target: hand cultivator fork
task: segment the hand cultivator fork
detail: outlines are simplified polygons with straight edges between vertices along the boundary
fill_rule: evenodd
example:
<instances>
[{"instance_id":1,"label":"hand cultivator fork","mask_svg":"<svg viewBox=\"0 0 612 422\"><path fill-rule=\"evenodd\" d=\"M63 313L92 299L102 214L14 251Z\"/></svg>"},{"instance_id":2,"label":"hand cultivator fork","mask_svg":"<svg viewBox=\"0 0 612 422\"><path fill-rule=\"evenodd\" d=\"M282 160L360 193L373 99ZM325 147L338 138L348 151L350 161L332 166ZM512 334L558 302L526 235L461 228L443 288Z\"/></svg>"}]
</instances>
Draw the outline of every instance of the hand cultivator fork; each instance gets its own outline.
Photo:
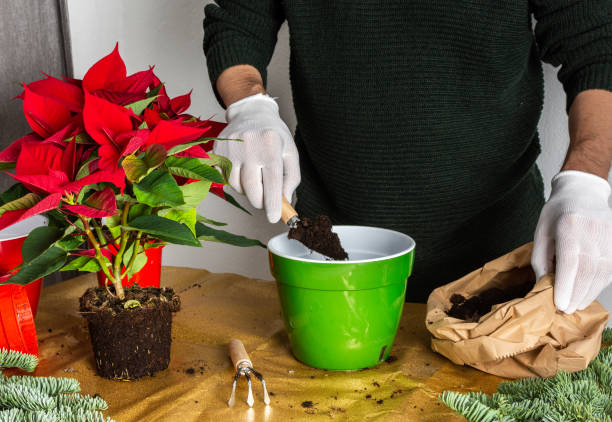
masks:
<instances>
[{"instance_id":1,"label":"hand cultivator fork","mask_svg":"<svg viewBox=\"0 0 612 422\"><path fill-rule=\"evenodd\" d=\"M228 406L231 407L235 404L235 394L237 382L240 377L244 375L248 383L248 395L246 401L249 407L253 407L254 399L252 388L251 374L253 375L262 383L264 396L264 403L269 406L270 400L266 386L266 383L262 375L254 369L251 361L242 342L237 339L232 339L229 343L229 353L236 371L233 381L231 394L228 402Z\"/></svg>"}]
</instances>

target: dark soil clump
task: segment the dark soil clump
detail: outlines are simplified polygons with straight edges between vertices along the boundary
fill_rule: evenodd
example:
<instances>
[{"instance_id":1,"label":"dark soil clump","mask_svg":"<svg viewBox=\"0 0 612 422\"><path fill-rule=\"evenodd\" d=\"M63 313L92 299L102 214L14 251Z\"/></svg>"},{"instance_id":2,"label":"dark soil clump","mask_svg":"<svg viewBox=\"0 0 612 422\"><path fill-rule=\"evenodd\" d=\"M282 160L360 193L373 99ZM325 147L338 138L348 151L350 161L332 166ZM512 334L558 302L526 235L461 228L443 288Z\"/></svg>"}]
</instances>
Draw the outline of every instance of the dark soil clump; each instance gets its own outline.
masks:
<instances>
[{"instance_id":1,"label":"dark soil clump","mask_svg":"<svg viewBox=\"0 0 612 422\"><path fill-rule=\"evenodd\" d=\"M80 299L80 312L87 319L98 375L110 379L131 380L152 375L156 372L167 368L170 360L171 331L172 313L180 310L180 299L172 289L142 288L136 286L125 288L125 301L109 295L104 287L88 289ZM124 308L124 304L131 300L140 303L131 302L133 307Z\"/></svg>"},{"instance_id":2,"label":"dark soil clump","mask_svg":"<svg viewBox=\"0 0 612 422\"><path fill-rule=\"evenodd\" d=\"M334 260L344 260L348 259L348 255L341 245L338 235L332 232L332 223L328 216L322 215L313 219L305 218L300 219L295 227L291 228L289 232L288 237L299 241L309 248L326 256Z\"/></svg>"},{"instance_id":3,"label":"dark soil clump","mask_svg":"<svg viewBox=\"0 0 612 422\"><path fill-rule=\"evenodd\" d=\"M389 355L385 361L386 363L390 364L398 360L397 356Z\"/></svg>"},{"instance_id":4,"label":"dark soil clump","mask_svg":"<svg viewBox=\"0 0 612 422\"><path fill-rule=\"evenodd\" d=\"M462 294L453 294L450 299L451 307L447 312L449 316L471 322L478 322L480 317L490 312L493 305L504 303L514 299L523 297L535 286L535 281L531 280L522 283L509 285L504 290L496 287L485 290L478 295L467 299Z\"/></svg>"}]
</instances>

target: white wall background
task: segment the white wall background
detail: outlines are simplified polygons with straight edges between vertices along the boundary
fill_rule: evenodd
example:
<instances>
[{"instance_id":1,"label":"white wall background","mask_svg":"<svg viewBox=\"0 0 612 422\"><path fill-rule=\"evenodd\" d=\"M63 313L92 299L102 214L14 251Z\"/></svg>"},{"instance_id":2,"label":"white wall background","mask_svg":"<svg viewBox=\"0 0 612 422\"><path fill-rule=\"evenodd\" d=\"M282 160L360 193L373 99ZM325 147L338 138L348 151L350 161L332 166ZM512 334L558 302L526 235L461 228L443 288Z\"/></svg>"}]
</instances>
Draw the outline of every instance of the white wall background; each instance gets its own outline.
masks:
<instances>
[{"instance_id":1,"label":"white wall background","mask_svg":"<svg viewBox=\"0 0 612 422\"><path fill-rule=\"evenodd\" d=\"M181 94L193 89L191 113L204 117L214 116L218 120L224 120L223 109L216 103L207 74L205 58L202 50L204 5L212 1L192 0L104 0L68 0L68 9L75 77L82 77L86 69L97 60L111 51L117 41L130 74L155 63L157 75L166 83L170 96ZM203 268L216 272L232 272L265 279L271 279L265 250L261 248L239 248L207 242L202 249L177 246L167 247L164 252L164 264ZM556 77L556 70L546 64L545 69L545 105L540 127L543 151L538 161L548 192L551 177L560 169L569 141L565 108L565 95ZM282 224L270 225L261 211L252 209L243 197L234 196L253 213L252 217L226 204L214 195L210 195L199 208L203 215L229 223L228 230L266 242L271 237L286 230ZM288 72L289 46L286 24L279 33L279 42L269 68L268 91L279 99L281 114L292 130L295 126ZM599 298L608 309L612 311L612 287Z\"/></svg>"}]
</instances>

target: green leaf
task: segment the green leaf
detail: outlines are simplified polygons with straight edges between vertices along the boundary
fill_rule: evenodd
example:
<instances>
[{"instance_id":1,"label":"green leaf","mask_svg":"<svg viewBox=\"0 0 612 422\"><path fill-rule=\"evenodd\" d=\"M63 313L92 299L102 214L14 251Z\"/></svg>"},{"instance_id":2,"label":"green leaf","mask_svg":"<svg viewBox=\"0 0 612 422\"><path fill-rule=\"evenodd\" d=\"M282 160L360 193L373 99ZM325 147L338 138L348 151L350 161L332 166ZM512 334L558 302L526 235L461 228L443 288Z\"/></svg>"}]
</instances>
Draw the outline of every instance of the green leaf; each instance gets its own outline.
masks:
<instances>
[{"instance_id":1,"label":"green leaf","mask_svg":"<svg viewBox=\"0 0 612 422\"><path fill-rule=\"evenodd\" d=\"M121 165L126 175L127 179L134 183L137 183L148 174L148 168L144 161L138 157L134 153L129 155L125 156L121 162Z\"/></svg>"},{"instance_id":2,"label":"green leaf","mask_svg":"<svg viewBox=\"0 0 612 422\"><path fill-rule=\"evenodd\" d=\"M54 272L60 269L66 261L68 255L66 251L56 246L52 246L40 255L29 262L23 264L19 272L14 276L5 282L0 284L15 284L24 285Z\"/></svg>"},{"instance_id":3,"label":"green leaf","mask_svg":"<svg viewBox=\"0 0 612 422\"><path fill-rule=\"evenodd\" d=\"M59 209L55 209L45 212L45 216L47 217L49 226L52 226L64 228L68 225L67 220L74 222L79 222L78 218L74 216L69 216L60 212Z\"/></svg>"},{"instance_id":4,"label":"green leaf","mask_svg":"<svg viewBox=\"0 0 612 422\"><path fill-rule=\"evenodd\" d=\"M203 240L224 243L236 246L243 247L257 246L266 247L263 243L255 239L251 239L238 235L233 234L225 231L211 228L197 221L196 226L196 235L198 239Z\"/></svg>"},{"instance_id":5,"label":"green leaf","mask_svg":"<svg viewBox=\"0 0 612 422\"><path fill-rule=\"evenodd\" d=\"M68 137L70 138L63 139L63 142L72 142L73 139L76 138L76 143L79 144L95 144L95 142L85 133L80 133L72 137Z\"/></svg>"},{"instance_id":6,"label":"green leaf","mask_svg":"<svg viewBox=\"0 0 612 422\"><path fill-rule=\"evenodd\" d=\"M250 215L251 215L251 213L241 205L228 193L224 191L224 196L225 196L224 200L229 203L245 212L246 213Z\"/></svg>"},{"instance_id":7,"label":"green leaf","mask_svg":"<svg viewBox=\"0 0 612 422\"><path fill-rule=\"evenodd\" d=\"M20 198L31 192L24 187L21 183L14 184L1 194L0 195L0 201L1 205L2 205Z\"/></svg>"},{"instance_id":8,"label":"green leaf","mask_svg":"<svg viewBox=\"0 0 612 422\"><path fill-rule=\"evenodd\" d=\"M127 105L125 107L131 110L138 116L143 113L143 111L157 98L157 94L146 98L142 100L137 101Z\"/></svg>"},{"instance_id":9,"label":"green leaf","mask_svg":"<svg viewBox=\"0 0 612 422\"><path fill-rule=\"evenodd\" d=\"M85 243L85 236L66 236L56 242L56 246L61 248L68 252L72 251Z\"/></svg>"},{"instance_id":10,"label":"green leaf","mask_svg":"<svg viewBox=\"0 0 612 422\"><path fill-rule=\"evenodd\" d=\"M126 229L142 231L159 239L170 243L193 246L200 247L200 243L186 225L159 216L151 215L138 217L130 222Z\"/></svg>"},{"instance_id":11,"label":"green leaf","mask_svg":"<svg viewBox=\"0 0 612 422\"><path fill-rule=\"evenodd\" d=\"M63 233L61 230L55 227L41 226L32 230L25 240L22 246L22 258L25 263L30 262L40 255L49 248L62 237Z\"/></svg>"},{"instance_id":12,"label":"green leaf","mask_svg":"<svg viewBox=\"0 0 612 422\"><path fill-rule=\"evenodd\" d=\"M183 177L190 179L204 180L224 184L226 183L221 174L217 170L210 166L202 163L199 158L187 157L181 157L171 156L166 159L166 165L171 173Z\"/></svg>"},{"instance_id":13,"label":"green leaf","mask_svg":"<svg viewBox=\"0 0 612 422\"><path fill-rule=\"evenodd\" d=\"M0 216L2 216L6 211L10 211L27 209L31 208L38 203L41 199L37 194L33 193L29 193L21 197L12 201L6 203L0 207Z\"/></svg>"},{"instance_id":14,"label":"green leaf","mask_svg":"<svg viewBox=\"0 0 612 422\"><path fill-rule=\"evenodd\" d=\"M185 224L192 232L195 236L195 228L197 211L196 208L189 206L183 206L174 208L161 210L158 215L165 218L181 223Z\"/></svg>"},{"instance_id":15,"label":"green leaf","mask_svg":"<svg viewBox=\"0 0 612 422\"><path fill-rule=\"evenodd\" d=\"M128 273L128 278L132 277L132 276L143 268L147 261L147 257L144 252L141 245L139 245L136 257L133 266ZM126 269L132 256L133 248L133 244L129 244L126 250L123 257L123 265Z\"/></svg>"},{"instance_id":16,"label":"green leaf","mask_svg":"<svg viewBox=\"0 0 612 422\"><path fill-rule=\"evenodd\" d=\"M232 139L220 138L208 137L204 137L206 138L201 138L197 140L182 144L174 146L168 150L168 155L174 155L181 152L188 150L194 146L207 143L216 140L225 141L234 140Z\"/></svg>"},{"instance_id":17,"label":"green leaf","mask_svg":"<svg viewBox=\"0 0 612 422\"><path fill-rule=\"evenodd\" d=\"M226 223L225 223L213 220L203 216L199 214L197 214L196 219L200 222L210 224L217 226L225 226L228 224Z\"/></svg>"},{"instance_id":18,"label":"green leaf","mask_svg":"<svg viewBox=\"0 0 612 422\"><path fill-rule=\"evenodd\" d=\"M128 300L123 304L124 309L129 309L138 308L142 306L140 302L137 300L131 299L133 300Z\"/></svg>"},{"instance_id":19,"label":"green leaf","mask_svg":"<svg viewBox=\"0 0 612 422\"><path fill-rule=\"evenodd\" d=\"M121 165L126 173L126 177L132 182L138 183L147 175L163 164L166 157L166 149L160 144L151 144L145 151L144 153L137 157L134 153L127 156L122 160Z\"/></svg>"},{"instance_id":20,"label":"green leaf","mask_svg":"<svg viewBox=\"0 0 612 422\"><path fill-rule=\"evenodd\" d=\"M167 206L177 206L185 204L181 190L173 177L167 172L156 169L139 183L133 185L134 193L139 202L146 204L152 207Z\"/></svg>"},{"instance_id":21,"label":"green leaf","mask_svg":"<svg viewBox=\"0 0 612 422\"><path fill-rule=\"evenodd\" d=\"M0 170L11 170L16 168L16 162L0 162Z\"/></svg>"},{"instance_id":22,"label":"green leaf","mask_svg":"<svg viewBox=\"0 0 612 422\"><path fill-rule=\"evenodd\" d=\"M143 121L137 129L148 129L148 125L147 125L146 121Z\"/></svg>"},{"instance_id":23,"label":"green leaf","mask_svg":"<svg viewBox=\"0 0 612 422\"><path fill-rule=\"evenodd\" d=\"M81 166L78 171L76 175L75 180L78 180L89 175L90 174L89 165L91 162L99 158L97 154L98 153L93 153Z\"/></svg>"},{"instance_id":24,"label":"green leaf","mask_svg":"<svg viewBox=\"0 0 612 422\"><path fill-rule=\"evenodd\" d=\"M201 158L200 161L205 164L206 164L220 168L224 178L227 181L230 175L232 167L231 161L225 157L209 153L209 158Z\"/></svg>"},{"instance_id":25,"label":"green leaf","mask_svg":"<svg viewBox=\"0 0 612 422\"><path fill-rule=\"evenodd\" d=\"M167 157L167 153L163 145L159 144L151 144L146 148L143 160L147 166L151 169L157 168L163 164Z\"/></svg>"},{"instance_id":26,"label":"green leaf","mask_svg":"<svg viewBox=\"0 0 612 422\"><path fill-rule=\"evenodd\" d=\"M86 196L90 196L86 194L92 194L94 193L89 191L99 191L104 189L105 185L102 183L97 183L95 184L87 185L82 188L79 193L76 200L76 203L81 204L83 204Z\"/></svg>"},{"instance_id":27,"label":"green leaf","mask_svg":"<svg viewBox=\"0 0 612 422\"><path fill-rule=\"evenodd\" d=\"M130 207L127 220L128 222L140 216L145 215L150 215L152 211L152 208L144 204L135 204ZM116 221L116 222L115 226L120 224L120 216Z\"/></svg>"},{"instance_id":28,"label":"green leaf","mask_svg":"<svg viewBox=\"0 0 612 422\"><path fill-rule=\"evenodd\" d=\"M164 85L165 84L161 83L159 85L149 91L146 95L148 97L154 97L158 96L161 89Z\"/></svg>"},{"instance_id":29,"label":"green leaf","mask_svg":"<svg viewBox=\"0 0 612 422\"><path fill-rule=\"evenodd\" d=\"M197 207L204 199L207 195L209 191L211 186L211 182L207 181L199 181L180 186L183 196L185 203L193 207Z\"/></svg>"},{"instance_id":30,"label":"green leaf","mask_svg":"<svg viewBox=\"0 0 612 422\"><path fill-rule=\"evenodd\" d=\"M101 270L101 268L98 262L95 258L91 257L79 256L71 261L59 270L62 271L76 271L93 272L97 272ZM105 261L107 259L104 257Z\"/></svg>"},{"instance_id":31,"label":"green leaf","mask_svg":"<svg viewBox=\"0 0 612 422\"><path fill-rule=\"evenodd\" d=\"M153 248L156 248L164 246L167 244L166 242L149 240L143 244L145 250Z\"/></svg>"}]
</instances>

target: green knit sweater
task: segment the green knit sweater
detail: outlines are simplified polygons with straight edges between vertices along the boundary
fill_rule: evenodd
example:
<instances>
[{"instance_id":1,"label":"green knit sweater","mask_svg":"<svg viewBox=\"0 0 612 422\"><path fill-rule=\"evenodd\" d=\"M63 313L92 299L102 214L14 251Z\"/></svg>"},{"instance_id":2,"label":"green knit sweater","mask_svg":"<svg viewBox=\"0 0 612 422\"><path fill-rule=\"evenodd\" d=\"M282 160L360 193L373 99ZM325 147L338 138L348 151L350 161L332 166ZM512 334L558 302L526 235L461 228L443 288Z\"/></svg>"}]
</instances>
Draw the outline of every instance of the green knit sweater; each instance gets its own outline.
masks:
<instances>
[{"instance_id":1,"label":"green knit sweater","mask_svg":"<svg viewBox=\"0 0 612 422\"><path fill-rule=\"evenodd\" d=\"M580 91L593 88L612 89L612 0L463 0L221 0L206 6L204 47L212 86L223 70L236 64L255 65L264 79L280 25L288 20L291 51L290 72L297 123L295 138L300 154L302 182L297 192L300 215L328 214L335 223L379 226L406 232L416 240L416 266L408 288L408 300L425 301L430 291L531 239L543 201L543 185L534 163L540 151L537 130L543 99L542 60L562 67L558 75L568 94L568 106ZM538 20L533 32L532 19Z\"/></svg>"}]
</instances>

